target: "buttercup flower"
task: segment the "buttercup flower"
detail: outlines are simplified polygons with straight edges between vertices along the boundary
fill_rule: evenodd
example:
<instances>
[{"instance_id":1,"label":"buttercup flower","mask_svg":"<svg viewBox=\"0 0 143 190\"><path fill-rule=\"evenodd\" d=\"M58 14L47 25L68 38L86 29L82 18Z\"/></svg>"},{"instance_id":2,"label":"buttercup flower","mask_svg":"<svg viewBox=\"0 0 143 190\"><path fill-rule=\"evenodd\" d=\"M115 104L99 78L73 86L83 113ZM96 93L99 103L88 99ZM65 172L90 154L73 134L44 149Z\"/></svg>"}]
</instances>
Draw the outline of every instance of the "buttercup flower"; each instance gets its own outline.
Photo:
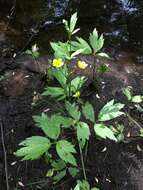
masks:
<instances>
[{"instance_id":1,"label":"buttercup flower","mask_svg":"<svg viewBox=\"0 0 143 190\"><path fill-rule=\"evenodd\" d=\"M52 63L53 67L59 68L63 66L64 64L64 63L61 58L57 58L59 59L54 59Z\"/></svg>"},{"instance_id":2,"label":"buttercup flower","mask_svg":"<svg viewBox=\"0 0 143 190\"><path fill-rule=\"evenodd\" d=\"M80 91L78 91L72 96L76 98L80 97Z\"/></svg>"},{"instance_id":3,"label":"buttercup flower","mask_svg":"<svg viewBox=\"0 0 143 190\"><path fill-rule=\"evenodd\" d=\"M80 69L84 69L89 65L84 61L80 61L80 59L77 63L77 64Z\"/></svg>"}]
</instances>

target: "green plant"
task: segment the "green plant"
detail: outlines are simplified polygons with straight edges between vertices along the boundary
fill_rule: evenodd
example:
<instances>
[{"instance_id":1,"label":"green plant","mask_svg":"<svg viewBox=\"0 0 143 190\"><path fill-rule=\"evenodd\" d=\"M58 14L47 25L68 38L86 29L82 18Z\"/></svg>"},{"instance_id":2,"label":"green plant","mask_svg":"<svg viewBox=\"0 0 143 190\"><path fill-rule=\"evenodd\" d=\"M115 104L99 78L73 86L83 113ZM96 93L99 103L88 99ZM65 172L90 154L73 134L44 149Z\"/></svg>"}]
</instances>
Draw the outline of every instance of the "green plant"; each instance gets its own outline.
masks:
<instances>
[{"instance_id":1,"label":"green plant","mask_svg":"<svg viewBox=\"0 0 143 190\"><path fill-rule=\"evenodd\" d=\"M140 129L140 136L143 137L143 129Z\"/></svg>"},{"instance_id":2,"label":"green plant","mask_svg":"<svg viewBox=\"0 0 143 190\"><path fill-rule=\"evenodd\" d=\"M50 86L46 87L44 93L43 91L43 96L50 96L57 99L57 100L70 99L71 97L75 97L76 93L79 92L80 92L81 87L82 87L86 80L86 77L82 76L78 76L74 78L72 78L71 73L72 72L68 69L66 64L63 65L63 66L59 68L55 68L53 67L49 69L49 75L57 80L60 86L56 87ZM80 94L79 95L80 97Z\"/></svg>"},{"instance_id":3,"label":"green plant","mask_svg":"<svg viewBox=\"0 0 143 190\"><path fill-rule=\"evenodd\" d=\"M134 97L131 91L131 89L132 88L128 87L123 89L123 93L127 98L129 102L135 103L139 103L143 102L143 96L141 95L135 95Z\"/></svg>"},{"instance_id":4,"label":"green plant","mask_svg":"<svg viewBox=\"0 0 143 190\"><path fill-rule=\"evenodd\" d=\"M32 59L37 59L39 57L40 53L38 52L39 48L38 49L37 44L34 44L31 49L26 50L25 53L32 56L34 58Z\"/></svg>"},{"instance_id":5,"label":"green plant","mask_svg":"<svg viewBox=\"0 0 143 190\"><path fill-rule=\"evenodd\" d=\"M128 88L125 88L122 90L124 95L126 96L129 102L130 104L131 102L131 106L133 103L133 106L137 112L142 113L143 111L142 107L140 105L141 102L143 102L143 96L141 95L135 95L135 96L133 95L131 89L132 91L131 87L126 87ZM130 113L130 108L127 112L126 110L126 113L125 113L131 123L135 124L139 129L140 131L140 136L142 136L142 127L138 121L135 120L137 119L134 119Z\"/></svg>"},{"instance_id":6,"label":"green plant","mask_svg":"<svg viewBox=\"0 0 143 190\"><path fill-rule=\"evenodd\" d=\"M97 31L95 29L90 35L90 46L82 39L77 38L78 42L82 41L83 46L77 48L76 43L73 44L72 37L79 29L75 29L77 19L77 15L76 13L71 16L70 22L64 21L65 27L68 34L68 41L66 42L50 43L55 53L55 59L51 63L52 67L48 71L49 78L54 78L58 82L58 86L47 86L43 94L44 96L50 96L56 101L62 100L61 105L63 108L63 112L55 113L50 116L44 113L33 117L37 127L41 129L44 135L45 136L33 136L26 139L18 145L23 146L16 151L15 155L23 158L23 160L34 160L44 156L45 159L48 165L47 177L52 177L54 183L57 183L69 173L73 177L79 178L79 175L82 171L84 179L83 181L78 181L74 190L97 190L97 188L91 188L87 180L85 161L85 156L88 149L88 143L93 130L95 139L108 139L117 142L118 140L114 131L110 125L106 122L125 114L121 110L124 106L123 104L114 102L114 100L109 101L99 112L98 114L95 114L94 107L88 102L77 101L80 97L80 90L86 80L85 76L76 76L75 79L72 75L72 70L69 64L68 60L70 60L78 54L85 51L92 52L94 56L99 53L100 49L103 47L104 41L103 36L98 37ZM87 65L85 62L79 60L78 65L80 69L85 69ZM67 130L74 135L68 136L66 133ZM80 160L77 159L79 156Z\"/></svg>"},{"instance_id":7,"label":"green plant","mask_svg":"<svg viewBox=\"0 0 143 190\"><path fill-rule=\"evenodd\" d=\"M124 137L124 132L125 126L120 124L116 124L115 128L114 126L111 126L112 131L113 131L116 138L118 142L124 142L125 136Z\"/></svg>"},{"instance_id":8,"label":"green plant","mask_svg":"<svg viewBox=\"0 0 143 190\"><path fill-rule=\"evenodd\" d=\"M47 176L53 177L53 181L57 182L66 175L68 171L74 178L79 172L79 164L75 156L78 153L81 159L81 163L84 179L87 180L85 167L83 153L86 144L89 140L91 134L90 129L88 122L83 121L80 119L84 116L90 123L90 127L94 128L95 136L98 138L106 139L107 138L117 142L117 140L112 129L104 124L104 122L115 118L123 114L120 110L125 106L119 103L114 103L114 99L105 105L100 111L96 120L95 121L95 116L94 109L90 103L86 102L82 107L81 112L78 104L67 101L65 103L65 108L67 111L67 116L63 116L59 114L55 114L50 117L44 113L39 116L35 116L33 117L35 121L37 126L42 130L46 137L40 136L36 136L30 137L23 141L19 146L23 146L15 153L18 157L19 156L23 157L23 160L34 160L40 158L43 154L51 169L48 171ZM69 141L67 139L63 139L61 135L64 129L68 129L74 132L74 138L75 143L73 144Z\"/></svg>"},{"instance_id":9,"label":"green plant","mask_svg":"<svg viewBox=\"0 0 143 190\"><path fill-rule=\"evenodd\" d=\"M0 81L2 81L7 79L7 75L4 73L0 73Z\"/></svg>"},{"instance_id":10,"label":"green plant","mask_svg":"<svg viewBox=\"0 0 143 190\"><path fill-rule=\"evenodd\" d=\"M94 58L93 74L93 78L94 78L95 70L95 55L106 56L107 58L107 54L103 53L99 53L102 48L104 44L104 40L103 35L99 36L97 31L98 30L94 29L93 33L90 34L89 41L89 45L84 39L77 37L76 36L77 41L72 41L72 37L79 31L79 29L75 29L77 21L77 13L74 13L71 17L69 24L68 21L64 20L63 22L68 35L68 40L65 42L52 42L50 43L53 50L54 50L54 54L56 58L52 61L52 66L53 67L48 70L48 75L53 78L55 78L58 82L60 86L53 87L51 86L46 87L44 92L43 95L46 96L50 95L51 97L56 98L59 100L68 99L68 101L72 97L79 97L80 95L80 90L84 83L85 83L86 79L84 76L77 77L73 79L72 72L69 62L70 60L74 58L78 55L82 53L85 54L93 54ZM79 60L77 65L80 69L84 69L89 65L82 61ZM108 70L107 66L103 65L102 64L98 70L103 73L107 71Z\"/></svg>"},{"instance_id":11,"label":"green plant","mask_svg":"<svg viewBox=\"0 0 143 190\"><path fill-rule=\"evenodd\" d=\"M89 183L87 181L83 180L81 181L79 180L78 179L77 184L74 189L75 190L99 190L99 189L95 187L91 188L90 187Z\"/></svg>"},{"instance_id":12,"label":"green plant","mask_svg":"<svg viewBox=\"0 0 143 190\"><path fill-rule=\"evenodd\" d=\"M104 72L108 69L106 65L105 64L103 68L103 64L100 69L97 69L96 66L96 56L106 57L109 58L109 57L106 53L100 52L103 47L104 43L104 40L103 35L98 36L100 35L98 33L96 29L96 27L91 34L90 32L89 41L90 42L88 42L82 38L80 37L76 37L76 40L78 41L72 41L72 48L75 52L78 49L83 49L82 54L92 54L94 58L93 67L93 82L95 78L95 69L100 70Z\"/></svg>"},{"instance_id":13,"label":"green plant","mask_svg":"<svg viewBox=\"0 0 143 190\"><path fill-rule=\"evenodd\" d=\"M77 13L74 13L71 17L69 24L67 20L63 20L63 23L65 27L66 31L68 35L68 39L67 42L52 42L50 43L52 48L53 49L55 53L54 52L55 57L59 58L59 57L63 59L64 60L70 60L74 58L79 54L83 52L83 49L81 48L79 48L75 50L73 50L72 45L72 41L71 43L72 37L72 36L76 34L79 30L80 29L75 29L77 22Z\"/></svg>"},{"instance_id":14,"label":"green plant","mask_svg":"<svg viewBox=\"0 0 143 190\"><path fill-rule=\"evenodd\" d=\"M55 57L59 57L63 59L70 60L76 57L77 55L82 54L92 54L94 58L93 67L93 82L95 78L96 62L96 56L104 57L109 58L109 57L106 53L100 52L103 47L104 43L104 40L103 35L99 35L95 27L92 33L90 33L89 40L89 42L88 42L81 37L76 37L76 41L71 38L80 30L79 28L75 29L77 22L77 13L74 13L71 17L69 24L68 21L64 20L63 22L68 35L68 41L63 43L64 42L51 42L51 46L53 49L55 53ZM109 69L108 68L107 66L103 64L97 70L104 73L105 72Z\"/></svg>"}]
</instances>

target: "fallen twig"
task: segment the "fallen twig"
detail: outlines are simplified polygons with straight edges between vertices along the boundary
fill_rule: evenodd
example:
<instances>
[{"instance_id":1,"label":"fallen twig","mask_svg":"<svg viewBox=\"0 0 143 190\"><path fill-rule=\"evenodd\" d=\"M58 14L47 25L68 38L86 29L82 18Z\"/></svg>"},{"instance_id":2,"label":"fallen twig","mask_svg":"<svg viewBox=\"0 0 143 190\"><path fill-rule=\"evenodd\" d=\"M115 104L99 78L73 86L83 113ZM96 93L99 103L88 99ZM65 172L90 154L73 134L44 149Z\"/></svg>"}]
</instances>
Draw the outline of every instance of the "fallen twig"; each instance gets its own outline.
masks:
<instances>
[{"instance_id":1,"label":"fallen twig","mask_svg":"<svg viewBox=\"0 0 143 190\"><path fill-rule=\"evenodd\" d=\"M7 190L10 190L9 186L8 175L7 159L7 154L4 140L3 126L2 120L0 117L0 122L1 134L1 138L2 144L4 155L4 160L5 170L6 184Z\"/></svg>"},{"instance_id":2,"label":"fallen twig","mask_svg":"<svg viewBox=\"0 0 143 190\"><path fill-rule=\"evenodd\" d=\"M133 118L132 117L129 113L126 113L127 116L129 120L133 123L140 129L142 129L141 125Z\"/></svg>"}]
</instances>

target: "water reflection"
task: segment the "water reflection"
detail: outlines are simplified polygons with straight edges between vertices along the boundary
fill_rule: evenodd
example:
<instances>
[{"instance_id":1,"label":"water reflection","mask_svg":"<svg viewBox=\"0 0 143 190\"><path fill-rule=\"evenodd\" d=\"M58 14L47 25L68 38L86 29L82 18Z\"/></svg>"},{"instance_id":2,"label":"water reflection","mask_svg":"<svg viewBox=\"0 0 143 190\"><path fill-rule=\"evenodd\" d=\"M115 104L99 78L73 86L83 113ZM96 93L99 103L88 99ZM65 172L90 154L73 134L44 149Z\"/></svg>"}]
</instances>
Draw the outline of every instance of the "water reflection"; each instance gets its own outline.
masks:
<instances>
[{"instance_id":1,"label":"water reflection","mask_svg":"<svg viewBox=\"0 0 143 190\"><path fill-rule=\"evenodd\" d=\"M121 11L125 11L127 13L133 13L133 12L138 10L137 6L136 8L137 4L136 6L135 1L131 0L117 0L118 4L119 3Z\"/></svg>"},{"instance_id":2,"label":"water reflection","mask_svg":"<svg viewBox=\"0 0 143 190\"><path fill-rule=\"evenodd\" d=\"M9 19L10 12L14 1L10 0L6 0L4 1L0 1L0 43L1 49L7 45L9 48L9 44L14 44L16 51L22 48L32 35L34 36L33 43L38 42L42 50L46 49L49 40L59 39L57 38L63 39L61 26L57 27L62 21L63 17L67 16L71 11L71 7L78 8L79 16L79 24L81 28L81 34L86 36L95 26L99 31L104 33L110 44L115 44L114 47L115 48L122 45L128 44L128 46L134 46L142 48L143 44L143 38L142 34L143 26L143 16L142 12L143 4L138 0L89 0L47 0L32 0L28 1L22 0L17 0L15 13L13 14L11 19ZM2 29L8 24L7 31Z\"/></svg>"}]
</instances>

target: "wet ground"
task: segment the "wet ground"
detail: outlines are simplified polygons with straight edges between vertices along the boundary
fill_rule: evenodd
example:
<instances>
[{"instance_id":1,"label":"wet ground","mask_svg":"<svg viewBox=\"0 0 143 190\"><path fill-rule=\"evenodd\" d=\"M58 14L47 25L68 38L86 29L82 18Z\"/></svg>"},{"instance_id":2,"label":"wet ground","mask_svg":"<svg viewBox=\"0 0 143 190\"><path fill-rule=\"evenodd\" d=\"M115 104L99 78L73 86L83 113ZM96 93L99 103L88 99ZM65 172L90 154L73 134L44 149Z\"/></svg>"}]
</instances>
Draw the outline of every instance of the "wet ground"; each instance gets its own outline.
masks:
<instances>
[{"instance_id":1,"label":"wet ground","mask_svg":"<svg viewBox=\"0 0 143 190\"><path fill-rule=\"evenodd\" d=\"M39 93L42 92L45 82L43 75L49 55L40 58L42 72L30 58L20 58L12 59L13 53L19 53L29 47L34 43L38 43L42 55L48 54L49 46L48 44L50 40L54 40L65 39L62 26L60 24L63 16L68 17L70 12L69 7L73 6L74 11L78 6L80 20L78 24L81 26L81 34L86 37L91 30L96 26L100 32L103 32L106 38L106 51L115 58L110 60L101 59L100 63L105 63L109 65L110 71L103 75L102 74L98 92L100 99L96 97L97 91L91 91L90 86L86 86L85 95L85 99L91 100L95 106L96 113L103 104L112 98L127 103L123 96L121 91L123 87L132 86L134 94L143 94L143 88L142 43L143 45L142 34L142 3L139 1L130 1L116 0L118 1L106 0L92 1L82 0L79 7L79 1L75 1L73 5L69 4L68 0L60 4L64 7L61 12L60 16L58 7L53 14L53 8L52 1L43 1L39 0L26 2L21 0L15 6L14 1L1 1L1 10L0 14L1 18L0 29L0 50L1 55L0 62L0 71L5 74L5 80L0 82L0 114L1 120L0 125L2 126L7 154L8 174L8 178L10 186L10 190L35 190L42 189L51 190L50 181L44 176L48 168L46 164L40 161L28 162L20 162L12 153L17 149L18 143L26 137L39 134L40 132L35 126L32 119L32 115L40 112L48 108L54 109L49 99L33 107L32 103L41 98ZM143 151L142 140L139 136L139 129L134 123L130 122L126 119L121 118L119 122L123 122L126 127L125 132L127 143L114 144L108 141L103 142L95 141L91 139L88 157L86 163L87 170L89 181L97 186L102 190L142 190L143 180ZM0 190L6 190L6 185L4 165L4 152L2 146L2 142L0 142L0 175ZM61 184L53 188L56 190L68 190L73 183L72 179L67 176ZM142 113L136 112L134 107L129 109L133 118L142 126L143 124L143 118ZM90 64L93 62L93 57L80 57ZM92 74L89 68L85 74L89 76ZM58 2L55 6L59 7ZM77 75L80 72L76 70ZM104 151L106 146L107 150Z\"/></svg>"}]
</instances>

